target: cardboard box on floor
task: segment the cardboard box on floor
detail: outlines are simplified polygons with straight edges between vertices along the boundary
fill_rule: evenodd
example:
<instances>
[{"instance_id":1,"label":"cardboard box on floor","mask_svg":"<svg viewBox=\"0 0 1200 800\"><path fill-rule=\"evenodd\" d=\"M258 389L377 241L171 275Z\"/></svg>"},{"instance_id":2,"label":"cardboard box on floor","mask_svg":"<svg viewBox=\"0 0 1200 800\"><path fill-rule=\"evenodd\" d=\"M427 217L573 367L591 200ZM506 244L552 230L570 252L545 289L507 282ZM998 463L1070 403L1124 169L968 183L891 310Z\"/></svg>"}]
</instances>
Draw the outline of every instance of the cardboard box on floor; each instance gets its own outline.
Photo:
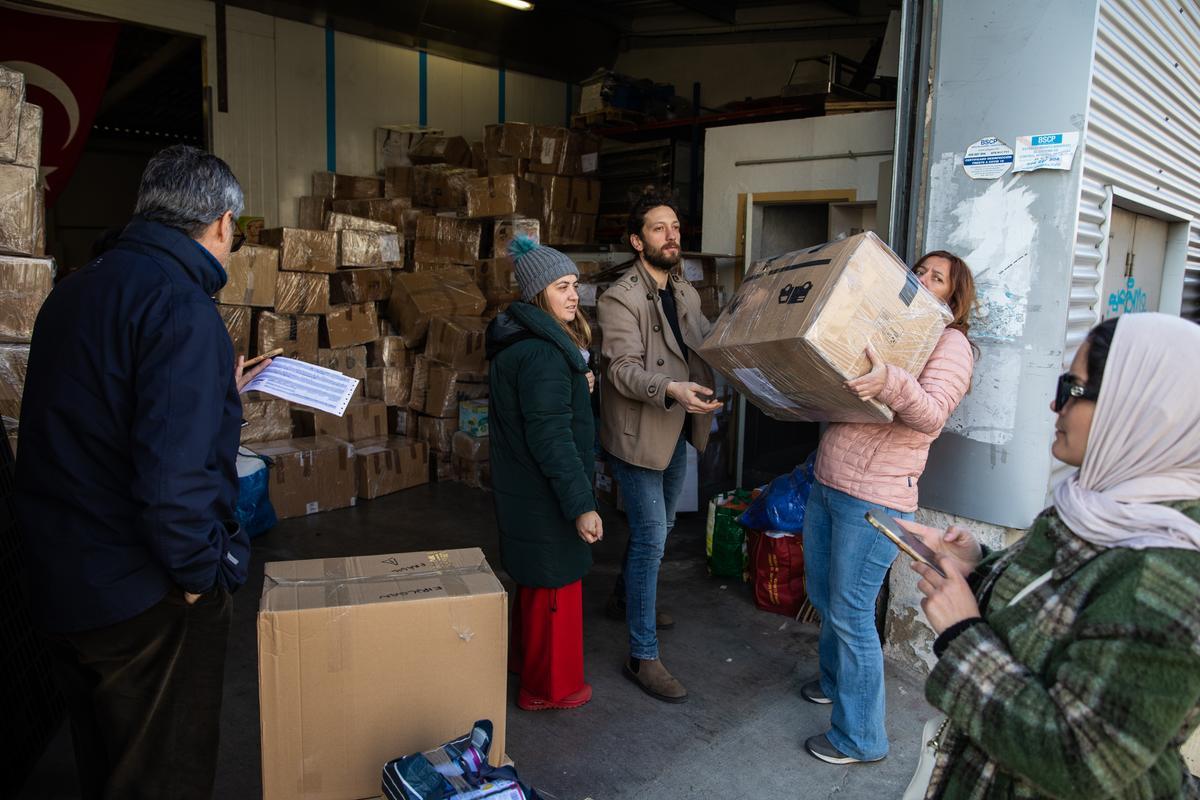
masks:
<instances>
[{"instance_id":1,"label":"cardboard box on floor","mask_svg":"<svg viewBox=\"0 0 1200 800\"><path fill-rule=\"evenodd\" d=\"M11 162L15 160L18 152L20 131L20 122L25 95L25 78L23 73L0 65L0 162Z\"/></svg>"},{"instance_id":2,"label":"cardboard box on floor","mask_svg":"<svg viewBox=\"0 0 1200 800\"><path fill-rule=\"evenodd\" d=\"M41 159L43 124L44 115L42 107L26 102L22 104L17 152L13 163L18 165L36 168L40 166Z\"/></svg>"},{"instance_id":3,"label":"cardboard box on floor","mask_svg":"<svg viewBox=\"0 0 1200 800\"><path fill-rule=\"evenodd\" d=\"M290 798L361 798L378 796L382 764L399 755L424 751L460 735L479 718L493 721L492 764L500 765L505 748L507 696L507 594L478 548L458 550L267 563L258 621L263 800Z\"/></svg>"},{"instance_id":4,"label":"cardboard box on floor","mask_svg":"<svg viewBox=\"0 0 1200 800\"><path fill-rule=\"evenodd\" d=\"M358 379L360 383L354 396L360 398L365 396L366 368L366 347L361 345L337 349L327 348L319 349L316 363L320 366L337 371L345 375Z\"/></svg>"},{"instance_id":5,"label":"cardboard box on floor","mask_svg":"<svg viewBox=\"0 0 1200 800\"><path fill-rule=\"evenodd\" d=\"M332 208L332 199L328 197L312 196L300 196L298 200L298 228L324 231L326 218Z\"/></svg>"},{"instance_id":6,"label":"cardboard box on floor","mask_svg":"<svg viewBox=\"0 0 1200 800\"><path fill-rule=\"evenodd\" d=\"M357 499L353 461L354 455L353 446L329 436L317 436L276 440L249 445L247 449L274 460L269 476L269 497L278 517L284 519L355 505Z\"/></svg>"},{"instance_id":7,"label":"cardboard box on floor","mask_svg":"<svg viewBox=\"0 0 1200 800\"><path fill-rule=\"evenodd\" d=\"M384 335L366 345L367 358L369 367L411 368L409 350L405 347L401 337L393 335Z\"/></svg>"},{"instance_id":8,"label":"cardboard box on floor","mask_svg":"<svg viewBox=\"0 0 1200 800\"><path fill-rule=\"evenodd\" d=\"M333 414L309 408L297 406L292 408L292 420L296 436L330 436L345 442L353 442L387 435L387 417L386 406L379 400L352 400L347 406L343 415L339 417Z\"/></svg>"},{"instance_id":9,"label":"cardboard box on floor","mask_svg":"<svg viewBox=\"0 0 1200 800\"><path fill-rule=\"evenodd\" d=\"M410 398L412 370L403 368L387 367L369 367L366 371L366 396L371 399L379 400L388 406L398 406L407 405Z\"/></svg>"},{"instance_id":10,"label":"cardboard box on floor","mask_svg":"<svg viewBox=\"0 0 1200 800\"><path fill-rule=\"evenodd\" d=\"M385 301L391 296L392 270L385 268L364 268L362 269L344 269L330 276L330 302L334 304L363 303Z\"/></svg>"},{"instance_id":11,"label":"cardboard box on floor","mask_svg":"<svg viewBox=\"0 0 1200 800\"><path fill-rule=\"evenodd\" d=\"M334 231L324 231L295 228L275 228L262 230L259 235L260 244L278 248L280 253L279 270L331 273L337 270L338 248L338 234Z\"/></svg>"},{"instance_id":12,"label":"cardboard box on floor","mask_svg":"<svg viewBox=\"0 0 1200 800\"><path fill-rule=\"evenodd\" d=\"M502 175L494 177L474 178L467 181L465 193L467 216L471 218L511 216L538 217L542 208L543 202L541 186L513 175Z\"/></svg>"},{"instance_id":13,"label":"cardboard box on floor","mask_svg":"<svg viewBox=\"0 0 1200 800\"><path fill-rule=\"evenodd\" d=\"M355 461L358 495L360 499L371 499L426 483L429 477L428 464L428 449L427 444L410 438L392 437L382 437L358 442L355 447Z\"/></svg>"},{"instance_id":14,"label":"cardboard box on floor","mask_svg":"<svg viewBox=\"0 0 1200 800\"><path fill-rule=\"evenodd\" d=\"M412 164L417 165L423 164L446 163L459 166L469 167L471 163L471 146L463 136L440 136L426 135L412 148L408 152L408 157Z\"/></svg>"},{"instance_id":15,"label":"cardboard box on floor","mask_svg":"<svg viewBox=\"0 0 1200 800\"><path fill-rule=\"evenodd\" d=\"M19 256L0 256L0 342L27 342L31 339L34 323L42 305L53 287L55 268L54 259Z\"/></svg>"},{"instance_id":16,"label":"cardboard box on floor","mask_svg":"<svg viewBox=\"0 0 1200 800\"><path fill-rule=\"evenodd\" d=\"M447 216L420 216L417 221L414 260L429 262L472 263L480 257L482 236L481 222L474 220L470 220Z\"/></svg>"},{"instance_id":17,"label":"cardboard box on floor","mask_svg":"<svg viewBox=\"0 0 1200 800\"><path fill-rule=\"evenodd\" d=\"M321 343L323 347L342 348L365 344L378 338L378 318L375 303L370 303L331 306L326 314L321 316Z\"/></svg>"},{"instance_id":18,"label":"cardboard box on floor","mask_svg":"<svg viewBox=\"0 0 1200 800\"><path fill-rule=\"evenodd\" d=\"M19 419L24 386L30 350L30 346L25 344L0 344L0 415Z\"/></svg>"},{"instance_id":19,"label":"cardboard box on floor","mask_svg":"<svg viewBox=\"0 0 1200 800\"><path fill-rule=\"evenodd\" d=\"M452 316L446 317L437 316L431 319L425 350L425 357L457 369L479 372L486 370L485 334L488 322L480 317Z\"/></svg>"},{"instance_id":20,"label":"cardboard box on floor","mask_svg":"<svg viewBox=\"0 0 1200 800\"><path fill-rule=\"evenodd\" d=\"M447 365L429 361L426 396L422 411L434 417L454 417L454 430L457 430L459 401L469 399L482 399L487 397L489 386L487 373L469 371L456 369Z\"/></svg>"},{"instance_id":21,"label":"cardboard box on floor","mask_svg":"<svg viewBox=\"0 0 1200 800\"><path fill-rule=\"evenodd\" d=\"M444 461L448 461L452 451L453 434L457 432L458 417L456 412L453 417L439 417L422 415L418 418L417 431L417 438L427 443L431 451L444 456Z\"/></svg>"},{"instance_id":22,"label":"cardboard box on floor","mask_svg":"<svg viewBox=\"0 0 1200 800\"><path fill-rule=\"evenodd\" d=\"M402 224L404 211L411 209L412 205L412 198L390 197L383 198L341 199L331 201L331 211L398 227Z\"/></svg>"},{"instance_id":23,"label":"cardboard box on floor","mask_svg":"<svg viewBox=\"0 0 1200 800\"><path fill-rule=\"evenodd\" d=\"M403 254L398 233L350 229L343 229L339 235L339 247L338 264L340 268L378 267L389 268L399 268L402 264ZM333 218L337 213L329 215Z\"/></svg>"},{"instance_id":24,"label":"cardboard box on floor","mask_svg":"<svg viewBox=\"0 0 1200 800\"><path fill-rule=\"evenodd\" d=\"M37 255L39 248L39 241L43 235L39 206L42 191L39 186L37 168L0 163L0 254L23 255Z\"/></svg>"},{"instance_id":25,"label":"cardboard box on floor","mask_svg":"<svg viewBox=\"0 0 1200 800\"><path fill-rule=\"evenodd\" d=\"M328 197L334 199L348 199L375 198L383 196L383 180L374 176L353 176L321 171L313 172L312 185L312 195Z\"/></svg>"},{"instance_id":26,"label":"cardboard box on floor","mask_svg":"<svg viewBox=\"0 0 1200 800\"><path fill-rule=\"evenodd\" d=\"M402 166L388 167L385 171L385 198L412 198L414 193L414 167L410 165L400 165Z\"/></svg>"},{"instance_id":27,"label":"cardboard box on floor","mask_svg":"<svg viewBox=\"0 0 1200 800\"><path fill-rule=\"evenodd\" d=\"M242 413L245 424L241 427L240 441L244 444L291 438L292 434L292 425L290 407L286 400L255 392L242 394Z\"/></svg>"},{"instance_id":28,"label":"cardboard box on floor","mask_svg":"<svg viewBox=\"0 0 1200 800\"><path fill-rule=\"evenodd\" d=\"M484 149L489 158L506 157L528 159L533 157L534 127L528 123L514 122L506 122L486 125L484 131Z\"/></svg>"},{"instance_id":29,"label":"cardboard box on floor","mask_svg":"<svg viewBox=\"0 0 1200 800\"><path fill-rule=\"evenodd\" d=\"M865 350L870 343L885 362L919 375L951 317L949 309L923 287L901 260L873 233L865 233L827 244L756 263L697 353L768 415L781 420L841 421L878 423L892 421L893 412L877 400L861 401L842 386L845 381L865 374L870 366Z\"/></svg>"}]
</instances>

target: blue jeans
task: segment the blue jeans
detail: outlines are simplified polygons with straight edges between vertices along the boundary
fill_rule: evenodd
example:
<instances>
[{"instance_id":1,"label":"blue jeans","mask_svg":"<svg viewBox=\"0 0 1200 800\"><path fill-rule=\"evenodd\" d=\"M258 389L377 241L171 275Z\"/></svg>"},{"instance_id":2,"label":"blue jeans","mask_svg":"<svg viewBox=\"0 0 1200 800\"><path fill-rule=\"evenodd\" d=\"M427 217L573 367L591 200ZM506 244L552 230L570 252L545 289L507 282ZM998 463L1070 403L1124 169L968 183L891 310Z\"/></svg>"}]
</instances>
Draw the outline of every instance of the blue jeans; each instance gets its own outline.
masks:
<instances>
[{"instance_id":1,"label":"blue jeans","mask_svg":"<svg viewBox=\"0 0 1200 800\"><path fill-rule=\"evenodd\" d=\"M884 579L899 549L863 518L867 510L879 507L814 481L805 512L803 537L806 585L809 598L821 617L819 644L820 682L823 693L833 700L831 726L826 738L843 754L862 760L876 760L888 754L888 741L884 725L885 705L882 650L876 627L876 601ZM884 508L895 518L912 519L914 515Z\"/></svg>"},{"instance_id":2,"label":"blue jeans","mask_svg":"<svg viewBox=\"0 0 1200 800\"><path fill-rule=\"evenodd\" d=\"M631 657L649 660L658 659L658 642L656 632L656 599L658 575L668 532L674 524L676 508L686 474L686 456L685 437L681 434L666 470L653 470L635 466L609 455L608 460L620 489L630 529L630 536L617 589L624 583Z\"/></svg>"}]
</instances>

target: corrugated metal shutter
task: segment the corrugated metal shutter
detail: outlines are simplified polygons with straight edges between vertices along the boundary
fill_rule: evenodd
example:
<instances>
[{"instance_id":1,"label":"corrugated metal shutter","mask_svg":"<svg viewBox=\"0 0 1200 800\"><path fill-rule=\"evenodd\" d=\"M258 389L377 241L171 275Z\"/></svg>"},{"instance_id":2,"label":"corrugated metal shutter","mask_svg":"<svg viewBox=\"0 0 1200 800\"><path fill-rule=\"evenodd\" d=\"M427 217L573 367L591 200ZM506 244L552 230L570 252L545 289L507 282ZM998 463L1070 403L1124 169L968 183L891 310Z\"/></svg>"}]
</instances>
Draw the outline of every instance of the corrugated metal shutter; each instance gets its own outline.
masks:
<instances>
[{"instance_id":1,"label":"corrugated metal shutter","mask_svg":"<svg viewBox=\"0 0 1200 800\"><path fill-rule=\"evenodd\" d=\"M1083 173L1063 364L1069 364L1088 331L1099 319L1101 282L1107 247L1112 185L1152 199L1193 220L1189 233L1182 315L1200 322L1200 8L1193 2L1165 2L1161 0L1100 0L1087 128L1083 153ZM1070 469L1057 463L1050 480L1053 487Z\"/></svg>"},{"instance_id":2,"label":"corrugated metal shutter","mask_svg":"<svg viewBox=\"0 0 1200 800\"><path fill-rule=\"evenodd\" d=\"M1200 322L1200 8L1195 3L1154 0L1100 0L1093 73L1083 164L1083 179L1064 360L1068 364L1081 340L1099 317L1099 288L1107 239L1108 199L1106 187L1116 186L1153 199L1194 220L1190 230L1182 315Z\"/></svg>"}]
</instances>

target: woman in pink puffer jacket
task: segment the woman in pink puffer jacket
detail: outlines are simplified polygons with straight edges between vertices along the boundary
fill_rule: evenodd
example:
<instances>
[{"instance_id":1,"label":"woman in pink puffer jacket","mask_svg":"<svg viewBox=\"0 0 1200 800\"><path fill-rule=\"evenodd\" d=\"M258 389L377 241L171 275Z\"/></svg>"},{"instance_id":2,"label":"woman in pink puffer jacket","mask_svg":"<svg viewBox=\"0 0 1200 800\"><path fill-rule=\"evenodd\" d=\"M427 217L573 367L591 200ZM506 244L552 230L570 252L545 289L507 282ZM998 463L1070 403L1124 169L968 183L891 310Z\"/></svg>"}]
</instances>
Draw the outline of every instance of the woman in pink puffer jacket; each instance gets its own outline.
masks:
<instances>
[{"instance_id":1,"label":"woman in pink puffer jacket","mask_svg":"<svg viewBox=\"0 0 1200 800\"><path fill-rule=\"evenodd\" d=\"M873 369L845 386L862 399L875 398L893 409L895 420L888 424L831 423L821 439L815 469L816 480L807 504L804 526L805 573L808 595L821 617L819 648L820 676L801 687L801 695L810 702L833 705L830 731L808 738L804 746L812 756L833 765L877 761L887 756L888 742L884 726L883 660L874 618L877 596L898 548L864 521L865 511L878 507L897 518L912 519L917 506L918 480L924 469L930 445L971 385L975 349L967 338L968 316L976 301L973 274L961 258L944 250L923 255L913 270L927 290L948 304L955 318L941 336L919 377L881 361L871 348L866 351Z\"/></svg>"}]
</instances>

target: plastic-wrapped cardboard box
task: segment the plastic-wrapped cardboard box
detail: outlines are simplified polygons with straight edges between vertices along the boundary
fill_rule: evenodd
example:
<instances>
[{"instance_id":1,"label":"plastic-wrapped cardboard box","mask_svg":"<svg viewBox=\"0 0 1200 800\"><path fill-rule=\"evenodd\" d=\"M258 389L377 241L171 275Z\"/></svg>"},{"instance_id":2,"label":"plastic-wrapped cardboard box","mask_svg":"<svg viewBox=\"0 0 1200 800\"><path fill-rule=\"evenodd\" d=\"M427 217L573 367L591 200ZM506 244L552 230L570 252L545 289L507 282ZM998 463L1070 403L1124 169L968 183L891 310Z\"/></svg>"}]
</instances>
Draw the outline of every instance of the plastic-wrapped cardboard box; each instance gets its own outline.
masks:
<instances>
[{"instance_id":1,"label":"plastic-wrapped cardboard box","mask_svg":"<svg viewBox=\"0 0 1200 800\"><path fill-rule=\"evenodd\" d=\"M16 255L33 255L37 253L41 231L39 204L41 193L38 183L38 172L36 168L0 163L0 253Z\"/></svg>"},{"instance_id":2,"label":"plastic-wrapped cardboard box","mask_svg":"<svg viewBox=\"0 0 1200 800\"><path fill-rule=\"evenodd\" d=\"M30 342L37 313L52 289L55 267L53 259L16 256L0 256L0 342Z\"/></svg>"},{"instance_id":3,"label":"plastic-wrapped cardboard box","mask_svg":"<svg viewBox=\"0 0 1200 800\"><path fill-rule=\"evenodd\" d=\"M373 267L396 268L402 266L402 252L397 234L353 229L343 229L339 236L339 268Z\"/></svg>"},{"instance_id":4,"label":"plastic-wrapped cardboard box","mask_svg":"<svg viewBox=\"0 0 1200 800\"><path fill-rule=\"evenodd\" d=\"M486 167L483 173L488 176L515 175L523 178L528 172L529 159L503 156L488 158L486 162Z\"/></svg>"},{"instance_id":5,"label":"plastic-wrapped cardboard box","mask_svg":"<svg viewBox=\"0 0 1200 800\"><path fill-rule=\"evenodd\" d=\"M275 300L275 309L278 313L289 314L323 314L330 310L330 275L323 273L312 273L280 271L276 277Z\"/></svg>"},{"instance_id":6,"label":"plastic-wrapped cardboard box","mask_svg":"<svg viewBox=\"0 0 1200 800\"><path fill-rule=\"evenodd\" d=\"M380 767L398 754L419 752L460 735L479 718L493 721L492 762L498 766L505 748L507 697L507 594L478 548L458 550L267 563L258 621L263 800L376 797L380 791Z\"/></svg>"},{"instance_id":7,"label":"plastic-wrapped cardboard box","mask_svg":"<svg viewBox=\"0 0 1200 800\"><path fill-rule=\"evenodd\" d=\"M414 165L440 163L447 163L459 166L469 167L471 163L471 147L465 138L460 136L440 136L426 135L408 152L409 159Z\"/></svg>"},{"instance_id":8,"label":"plastic-wrapped cardboard box","mask_svg":"<svg viewBox=\"0 0 1200 800\"><path fill-rule=\"evenodd\" d=\"M332 211L332 199L324 196L300 196L298 200L298 227L303 229L318 230L324 230L327 215Z\"/></svg>"},{"instance_id":9,"label":"plastic-wrapped cardboard box","mask_svg":"<svg viewBox=\"0 0 1200 800\"><path fill-rule=\"evenodd\" d=\"M295 271L331 273L337 270L338 250L338 234L333 231L312 230L296 228L274 228L261 231L259 237L260 244L279 248L280 254L279 269L287 271Z\"/></svg>"},{"instance_id":10,"label":"plastic-wrapped cardboard box","mask_svg":"<svg viewBox=\"0 0 1200 800\"><path fill-rule=\"evenodd\" d=\"M385 171L385 198L412 198L414 191L414 167L410 165L402 165L400 166L388 167Z\"/></svg>"},{"instance_id":11,"label":"plastic-wrapped cardboard box","mask_svg":"<svg viewBox=\"0 0 1200 800\"><path fill-rule=\"evenodd\" d=\"M292 419L295 432L300 436L331 436L344 442L352 442L387 435L387 417L386 408L381 401L366 399L355 399L348 404L343 415L339 417L333 414L305 407L298 406L292 407Z\"/></svg>"},{"instance_id":12,"label":"plastic-wrapped cardboard box","mask_svg":"<svg viewBox=\"0 0 1200 800\"><path fill-rule=\"evenodd\" d=\"M484 129L484 141L485 151L489 158L508 157L527 159L533 157L534 133L534 126L520 122L506 122L486 125Z\"/></svg>"},{"instance_id":13,"label":"plastic-wrapped cardboard box","mask_svg":"<svg viewBox=\"0 0 1200 800\"><path fill-rule=\"evenodd\" d=\"M570 181L569 204L568 210L581 214L596 214L599 210L601 185L599 180L583 177L573 177Z\"/></svg>"},{"instance_id":14,"label":"plastic-wrapped cardboard box","mask_svg":"<svg viewBox=\"0 0 1200 800\"><path fill-rule=\"evenodd\" d=\"M431 451L445 455L445 459L439 459L448 462L452 449L452 438L457 429L457 416L449 417L442 417L430 416L422 414L417 419L417 437L428 444Z\"/></svg>"},{"instance_id":15,"label":"plastic-wrapped cardboard box","mask_svg":"<svg viewBox=\"0 0 1200 800\"><path fill-rule=\"evenodd\" d=\"M217 308L228 332L232 341L235 355L247 356L249 352L251 335L251 317L253 309L249 307L217 304Z\"/></svg>"},{"instance_id":16,"label":"plastic-wrapped cardboard box","mask_svg":"<svg viewBox=\"0 0 1200 800\"><path fill-rule=\"evenodd\" d=\"M422 354L418 354L414 356L411 382L410 399L407 405L408 409L415 412L423 412L427 393L430 361ZM412 432L415 436L416 430L415 425Z\"/></svg>"},{"instance_id":17,"label":"plastic-wrapped cardboard box","mask_svg":"<svg viewBox=\"0 0 1200 800\"><path fill-rule=\"evenodd\" d=\"M451 460L454 478L473 488L491 488L488 437L474 438L460 431L454 434Z\"/></svg>"},{"instance_id":18,"label":"plastic-wrapped cardboard box","mask_svg":"<svg viewBox=\"0 0 1200 800\"><path fill-rule=\"evenodd\" d=\"M355 397L366 397L365 388L367 374L366 347L361 345L337 349L323 348L318 350L316 363L320 366L336 371L360 381L355 393Z\"/></svg>"},{"instance_id":19,"label":"plastic-wrapped cardboard box","mask_svg":"<svg viewBox=\"0 0 1200 800\"><path fill-rule=\"evenodd\" d=\"M404 406L409 402L411 386L412 370L406 368L384 367L367 367L366 372L366 394L368 398L379 400L388 406Z\"/></svg>"},{"instance_id":20,"label":"plastic-wrapped cardboard box","mask_svg":"<svg viewBox=\"0 0 1200 800\"><path fill-rule=\"evenodd\" d=\"M393 280L393 290L389 303L388 316L396 326L407 347L416 348L424 342L432 316L479 316L486 306L486 300L466 269L456 268L431 272L396 273Z\"/></svg>"},{"instance_id":21,"label":"plastic-wrapped cardboard box","mask_svg":"<svg viewBox=\"0 0 1200 800\"><path fill-rule=\"evenodd\" d=\"M31 103L25 102L22 106L19 125L18 145L14 163L20 166L32 167L36 168L40 166L44 115L41 107Z\"/></svg>"},{"instance_id":22,"label":"plastic-wrapped cardboard box","mask_svg":"<svg viewBox=\"0 0 1200 800\"><path fill-rule=\"evenodd\" d=\"M489 308L512 302L520 298L520 289L515 277L515 265L512 259L507 257L500 257L480 261L477 272L478 282L486 298Z\"/></svg>"},{"instance_id":23,"label":"plastic-wrapped cardboard box","mask_svg":"<svg viewBox=\"0 0 1200 800\"><path fill-rule=\"evenodd\" d=\"M227 282L217 295L218 302L228 304L272 308L275 304L277 275L279 271L279 249L261 245L245 244L236 253L232 253L226 268Z\"/></svg>"},{"instance_id":24,"label":"plastic-wrapped cardboard box","mask_svg":"<svg viewBox=\"0 0 1200 800\"><path fill-rule=\"evenodd\" d=\"M514 175L502 175L494 177L477 178L467 181L466 192L467 216L473 218L517 215L527 217L537 217L542 209L542 190L540 185L522 179Z\"/></svg>"},{"instance_id":25,"label":"plastic-wrapped cardboard box","mask_svg":"<svg viewBox=\"0 0 1200 800\"><path fill-rule=\"evenodd\" d=\"M25 94L25 79L23 73L0 65L0 162L5 163L13 162L16 158L19 144L20 122Z\"/></svg>"},{"instance_id":26,"label":"plastic-wrapped cardboard box","mask_svg":"<svg viewBox=\"0 0 1200 800\"><path fill-rule=\"evenodd\" d=\"M331 348L343 348L367 343L374 340L378 334L378 318L374 303L332 305L328 312L321 316L321 346Z\"/></svg>"},{"instance_id":27,"label":"plastic-wrapped cardboard box","mask_svg":"<svg viewBox=\"0 0 1200 800\"><path fill-rule=\"evenodd\" d=\"M408 436L410 433L415 434L415 424L411 432L408 423L410 416L410 412L407 408L390 406L388 408L388 425L389 435L402 436Z\"/></svg>"},{"instance_id":28,"label":"plastic-wrapped cardboard box","mask_svg":"<svg viewBox=\"0 0 1200 800\"><path fill-rule=\"evenodd\" d=\"M0 415L19 419L30 348L27 344L0 344Z\"/></svg>"},{"instance_id":29,"label":"plastic-wrapped cardboard box","mask_svg":"<svg viewBox=\"0 0 1200 800\"><path fill-rule=\"evenodd\" d=\"M478 178L479 174L476 169L445 164L430 164L413 167L413 199L416 204L437 209L457 209L465 206L467 199L467 188L471 180Z\"/></svg>"},{"instance_id":30,"label":"plastic-wrapped cardboard box","mask_svg":"<svg viewBox=\"0 0 1200 800\"><path fill-rule=\"evenodd\" d=\"M357 442L355 460L358 494L360 499L372 499L429 482L427 444L414 439L397 437L386 437Z\"/></svg>"},{"instance_id":31,"label":"plastic-wrapped cardboard box","mask_svg":"<svg viewBox=\"0 0 1200 800\"><path fill-rule=\"evenodd\" d=\"M422 216L417 220L416 239L414 258L419 261L430 262L473 263L480 257L482 234L481 224L477 221L445 216Z\"/></svg>"},{"instance_id":32,"label":"plastic-wrapped cardboard box","mask_svg":"<svg viewBox=\"0 0 1200 800\"><path fill-rule=\"evenodd\" d=\"M383 196L383 180L373 176L353 176L322 171L313 172L312 189L312 195L339 199L374 198Z\"/></svg>"},{"instance_id":33,"label":"plastic-wrapped cardboard box","mask_svg":"<svg viewBox=\"0 0 1200 800\"><path fill-rule=\"evenodd\" d=\"M870 364L864 351L871 343L883 360L918 376L951 318L949 309L921 286L915 275L871 232L770 259L755 265L697 353L771 417L783 420L890 422L893 412L879 401L862 401L843 387L844 381L867 373Z\"/></svg>"},{"instance_id":34,"label":"plastic-wrapped cardboard box","mask_svg":"<svg viewBox=\"0 0 1200 800\"><path fill-rule=\"evenodd\" d=\"M357 499L353 461L354 455L353 447L346 442L327 436L293 438L257 443L248 446L249 450L274 460L269 475L269 497L279 519L291 518L355 505Z\"/></svg>"},{"instance_id":35,"label":"plastic-wrapped cardboard box","mask_svg":"<svg viewBox=\"0 0 1200 800\"><path fill-rule=\"evenodd\" d=\"M412 199L405 197L385 197L383 198L348 199L337 199L331 201L331 211L356 217L363 218L398 227L402 224L403 212L412 207Z\"/></svg>"},{"instance_id":36,"label":"plastic-wrapped cardboard box","mask_svg":"<svg viewBox=\"0 0 1200 800\"><path fill-rule=\"evenodd\" d=\"M431 318L425 351L425 357L460 370L482 372L486 369L485 350L485 334L487 322L479 317L438 317Z\"/></svg>"},{"instance_id":37,"label":"plastic-wrapped cardboard box","mask_svg":"<svg viewBox=\"0 0 1200 800\"><path fill-rule=\"evenodd\" d=\"M569 143L571 139L571 132L563 127L539 125L534 128L533 150L529 168L529 172L563 175L569 172Z\"/></svg>"},{"instance_id":38,"label":"plastic-wrapped cardboard box","mask_svg":"<svg viewBox=\"0 0 1200 800\"><path fill-rule=\"evenodd\" d=\"M409 350L405 346L401 337L393 335L385 335L366 345L368 367L381 367L404 368L412 367L409 360Z\"/></svg>"},{"instance_id":39,"label":"plastic-wrapped cardboard box","mask_svg":"<svg viewBox=\"0 0 1200 800\"><path fill-rule=\"evenodd\" d=\"M375 133L376 171L380 172L390 168L410 165L409 152L425 135L444 135L444 130L410 123L377 127Z\"/></svg>"},{"instance_id":40,"label":"plastic-wrapped cardboard box","mask_svg":"<svg viewBox=\"0 0 1200 800\"><path fill-rule=\"evenodd\" d=\"M286 439L292 437L292 425L290 407L287 401L257 392L242 394L242 413L244 424L241 429L240 441L244 444Z\"/></svg>"},{"instance_id":41,"label":"plastic-wrapped cardboard box","mask_svg":"<svg viewBox=\"0 0 1200 800\"><path fill-rule=\"evenodd\" d=\"M326 216L325 229L329 231L339 231L348 230L369 231L381 233L397 233L397 228L393 223L379 221L366 217L355 216L350 214L333 210Z\"/></svg>"},{"instance_id":42,"label":"plastic-wrapped cardboard box","mask_svg":"<svg viewBox=\"0 0 1200 800\"><path fill-rule=\"evenodd\" d=\"M543 191L543 204L541 214L537 215L541 220L546 220L552 212L565 212L570 210L571 202L571 177L556 175L545 175L529 173L525 179L541 186Z\"/></svg>"},{"instance_id":43,"label":"plastic-wrapped cardboard box","mask_svg":"<svg viewBox=\"0 0 1200 800\"><path fill-rule=\"evenodd\" d=\"M584 244L589 243L594 239L596 216L588 214L578 214L560 211L552 211L547 218L547 223L542 233L543 242L551 245L560 244Z\"/></svg>"},{"instance_id":44,"label":"plastic-wrapped cardboard box","mask_svg":"<svg viewBox=\"0 0 1200 800\"><path fill-rule=\"evenodd\" d=\"M466 399L480 399L488 396L488 374L458 369L434 362L429 362L426 395L423 412L436 417L454 417L456 430L459 401Z\"/></svg>"},{"instance_id":45,"label":"plastic-wrapped cardboard box","mask_svg":"<svg viewBox=\"0 0 1200 800\"><path fill-rule=\"evenodd\" d=\"M284 356L312 363L316 361L318 349L318 316L286 314L267 311L260 311L255 315L253 324L254 354L261 354L282 347Z\"/></svg>"},{"instance_id":46,"label":"plastic-wrapped cardboard box","mask_svg":"<svg viewBox=\"0 0 1200 800\"><path fill-rule=\"evenodd\" d=\"M391 295L392 271L387 268L362 268L360 269L342 269L330 277L330 301L335 304L386 301Z\"/></svg>"},{"instance_id":47,"label":"plastic-wrapped cardboard box","mask_svg":"<svg viewBox=\"0 0 1200 800\"><path fill-rule=\"evenodd\" d=\"M511 242L519 236L526 236L536 242L540 242L541 223L538 217L527 217L513 216L495 220L493 224L493 257L500 258L507 258L510 254L509 249Z\"/></svg>"}]
</instances>

